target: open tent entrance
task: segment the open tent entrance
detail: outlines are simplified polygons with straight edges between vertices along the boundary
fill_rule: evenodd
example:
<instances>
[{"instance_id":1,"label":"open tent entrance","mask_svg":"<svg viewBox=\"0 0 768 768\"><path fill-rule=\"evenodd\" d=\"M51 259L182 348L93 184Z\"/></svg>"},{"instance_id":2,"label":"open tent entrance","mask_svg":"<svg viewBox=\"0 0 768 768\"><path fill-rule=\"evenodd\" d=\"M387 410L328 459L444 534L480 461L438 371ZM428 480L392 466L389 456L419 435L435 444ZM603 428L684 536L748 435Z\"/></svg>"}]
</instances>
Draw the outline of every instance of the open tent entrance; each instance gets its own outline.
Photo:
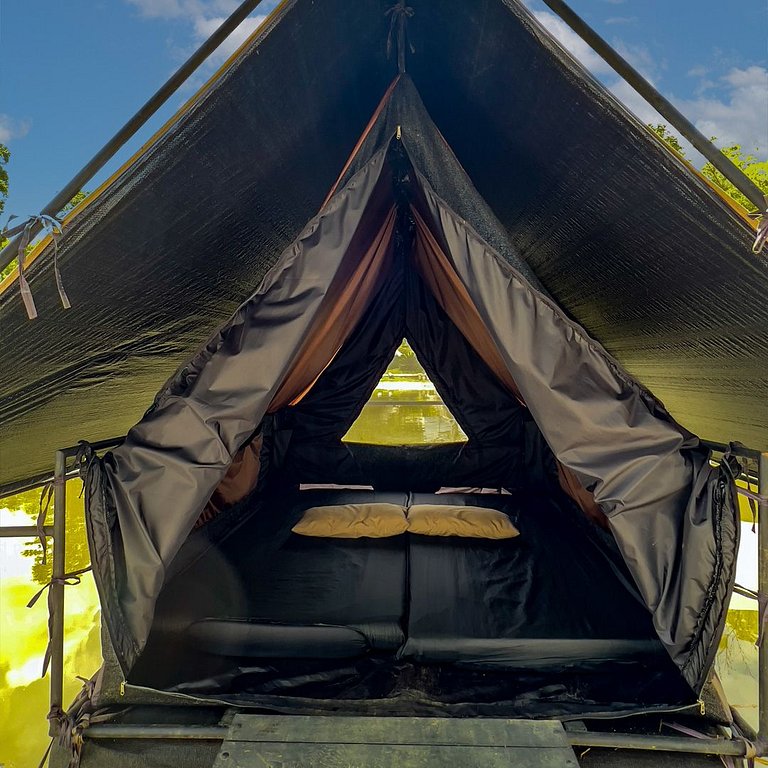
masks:
<instances>
[{"instance_id":1,"label":"open tent entrance","mask_svg":"<svg viewBox=\"0 0 768 768\"><path fill-rule=\"evenodd\" d=\"M722 627L720 610L732 577L733 507L695 441L672 421L661 407L539 289L533 276L502 259L491 215L421 109L405 78L368 129L333 195L225 328L173 379L119 449L91 465L88 486L91 550L110 637L129 683L289 711L539 716L623 711L693 703L703 683ZM466 440L414 445L353 441L348 437L405 337ZM494 509L521 532L517 538L495 539L476 530L463 537L399 531L377 537L306 536L292 530L311 508L385 503L400 509L404 518L418 504ZM717 518L719 553L699 541L702 518ZM175 454L163 442L178 441Z\"/></svg>"},{"instance_id":2,"label":"open tent entrance","mask_svg":"<svg viewBox=\"0 0 768 768\"><path fill-rule=\"evenodd\" d=\"M407 339L403 339L381 379L356 420L341 440L345 442L396 445L407 445L466 442L467 437L423 368Z\"/></svg>"}]
</instances>

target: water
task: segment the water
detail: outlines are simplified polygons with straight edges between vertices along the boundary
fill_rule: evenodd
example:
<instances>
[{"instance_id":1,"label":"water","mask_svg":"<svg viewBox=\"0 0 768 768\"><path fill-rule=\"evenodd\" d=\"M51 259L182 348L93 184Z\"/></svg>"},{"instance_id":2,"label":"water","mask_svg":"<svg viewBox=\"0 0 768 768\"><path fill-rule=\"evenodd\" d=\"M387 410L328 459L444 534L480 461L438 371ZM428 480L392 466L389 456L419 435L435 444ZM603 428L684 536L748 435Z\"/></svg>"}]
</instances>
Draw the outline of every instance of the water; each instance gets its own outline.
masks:
<instances>
[{"instance_id":1,"label":"water","mask_svg":"<svg viewBox=\"0 0 768 768\"><path fill-rule=\"evenodd\" d=\"M44 596L31 610L25 607L29 599L50 577L50 555L44 564L40 544L37 540L0 539L0 766L7 768L35 768L47 745L48 679L39 679L47 638L47 610ZM425 377L407 357L400 369L386 376L345 439L392 444L459 441L466 437ZM756 602L735 595L716 663L728 697L754 726L757 722L757 650L754 645L757 634ZM71 700L82 686L76 675L88 678L100 665L99 616L98 599L91 574L86 574L78 585L66 587L65 664L65 703ZM67 572L89 564L79 480L67 483ZM35 491L0 501L0 523L4 525L28 525L37 517L39 492ZM757 538L748 522L743 522L737 582L756 590L757 586ZM747 505L742 510L743 521L752 521Z\"/></svg>"}]
</instances>

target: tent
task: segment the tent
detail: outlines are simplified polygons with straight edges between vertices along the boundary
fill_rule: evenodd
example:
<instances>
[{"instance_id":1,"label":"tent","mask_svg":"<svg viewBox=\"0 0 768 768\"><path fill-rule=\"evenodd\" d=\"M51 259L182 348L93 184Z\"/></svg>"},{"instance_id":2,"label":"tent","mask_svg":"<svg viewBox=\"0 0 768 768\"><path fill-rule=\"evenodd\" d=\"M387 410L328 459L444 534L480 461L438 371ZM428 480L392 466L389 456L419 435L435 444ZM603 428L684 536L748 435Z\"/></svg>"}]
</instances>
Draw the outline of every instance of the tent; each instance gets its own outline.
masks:
<instances>
[{"instance_id":1,"label":"tent","mask_svg":"<svg viewBox=\"0 0 768 768\"><path fill-rule=\"evenodd\" d=\"M91 441L128 431L120 448L86 462L89 541L106 627L124 678L140 686L308 712L349 702L383 711L543 714L687 705L696 700L711 668L733 582L738 538L737 508L729 474L713 467L693 431L714 439L764 443L768 429L765 393L766 263L750 253L753 231L746 221L642 128L554 42L516 1L415 3L407 33L415 51L399 75L385 53L390 21L379 1L285 2L186 109L70 219L58 256L73 308L57 310L51 258L38 257L29 279L42 315L29 325L13 292L0 294L3 327L23 343L3 347L3 361L18 377L2 386L3 483L45 470L53 447L69 443L73 424ZM520 526L519 543L421 541L408 534L358 545L299 541L290 530L310 505L379 501L441 504L440 487L503 487L506 495L453 493L453 503L499 508ZM340 441L405 336L469 438L467 445L409 451L346 445ZM352 616L316 596L322 583L343 585ZM300 489L301 484L366 485L374 490ZM143 417L162 372L170 376Z\"/></svg>"}]
</instances>

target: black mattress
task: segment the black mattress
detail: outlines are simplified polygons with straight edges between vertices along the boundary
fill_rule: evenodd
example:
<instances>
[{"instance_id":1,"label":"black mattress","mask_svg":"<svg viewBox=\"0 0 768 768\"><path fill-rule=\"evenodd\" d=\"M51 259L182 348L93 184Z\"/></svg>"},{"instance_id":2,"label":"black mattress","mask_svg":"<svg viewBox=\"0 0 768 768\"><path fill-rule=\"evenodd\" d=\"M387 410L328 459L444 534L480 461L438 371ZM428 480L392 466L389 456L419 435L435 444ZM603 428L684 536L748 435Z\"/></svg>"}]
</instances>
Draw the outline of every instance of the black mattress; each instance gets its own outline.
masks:
<instances>
[{"instance_id":1,"label":"black mattress","mask_svg":"<svg viewBox=\"0 0 768 768\"><path fill-rule=\"evenodd\" d=\"M593 539L584 533L583 523L570 508L542 497L488 495L456 496L414 494L411 503L462 503L495 508L508 513L522 534L518 538L496 541L451 537L408 536L408 609L407 640L399 656L422 661L456 662L506 667L553 667L620 659L639 660L664 651L655 636L649 612L626 587Z\"/></svg>"},{"instance_id":2,"label":"black mattress","mask_svg":"<svg viewBox=\"0 0 768 768\"><path fill-rule=\"evenodd\" d=\"M323 539L292 534L284 546L271 561L268 569L258 575L250 586L249 615L252 619L301 624L330 624L349 627L361 631L373 649L396 649L405 641L401 621L405 613L406 585L406 536L400 536L383 539Z\"/></svg>"}]
</instances>

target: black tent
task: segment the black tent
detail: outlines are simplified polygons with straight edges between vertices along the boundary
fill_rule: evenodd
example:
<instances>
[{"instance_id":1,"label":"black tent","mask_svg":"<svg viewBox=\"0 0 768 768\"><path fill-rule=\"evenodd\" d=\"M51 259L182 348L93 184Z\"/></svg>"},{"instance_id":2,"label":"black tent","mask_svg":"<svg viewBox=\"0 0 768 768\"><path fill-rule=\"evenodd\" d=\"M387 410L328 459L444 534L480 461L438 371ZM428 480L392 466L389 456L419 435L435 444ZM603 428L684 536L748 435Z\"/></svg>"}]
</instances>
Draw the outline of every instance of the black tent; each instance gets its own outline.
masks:
<instances>
[{"instance_id":1,"label":"black tent","mask_svg":"<svg viewBox=\"0 0 768 768\"><path fill-rule=\"evenodd\" d=\"M24 343L4 346L4 367L17 373L1 390L3 483L45 470L52 448L71 442L72 425L92 441L130 430L119 449L87 463L88 529L94 569L110 639L128 682L279 707L337 707L346 699L385 709L452 707L459 712L551 713L686 704L699 693L713 661L733 581L738 529L732 482L714 467L691 430L713 439L766 443L766 263L750 253L753 230L727 204L649 135L513 2L416 3L407 31L415 49L405 73L395 77L385 51L390 22L384 2L285 2L193 103L71 219L58 250L73 309L57 310L51 259L38 258L29 280L42 315L30 325L14 292L0 294L3 328ZM520 543L428 542L408 534L372 544L307 543L290 530L309 506L388 500L406 510L416 503L445 503L435 492L446 485L506 488L490 500L461 495L450 501L500 509L519 525ZM345 445L340 441L405 335L470 439L462 446L414 451ZM371 485L374 491L299 491L302 482ZM178 365L142 419L158 381ZM318 600L316 586L328 583L343 590Z\"/></svg>"}]
</instances>

